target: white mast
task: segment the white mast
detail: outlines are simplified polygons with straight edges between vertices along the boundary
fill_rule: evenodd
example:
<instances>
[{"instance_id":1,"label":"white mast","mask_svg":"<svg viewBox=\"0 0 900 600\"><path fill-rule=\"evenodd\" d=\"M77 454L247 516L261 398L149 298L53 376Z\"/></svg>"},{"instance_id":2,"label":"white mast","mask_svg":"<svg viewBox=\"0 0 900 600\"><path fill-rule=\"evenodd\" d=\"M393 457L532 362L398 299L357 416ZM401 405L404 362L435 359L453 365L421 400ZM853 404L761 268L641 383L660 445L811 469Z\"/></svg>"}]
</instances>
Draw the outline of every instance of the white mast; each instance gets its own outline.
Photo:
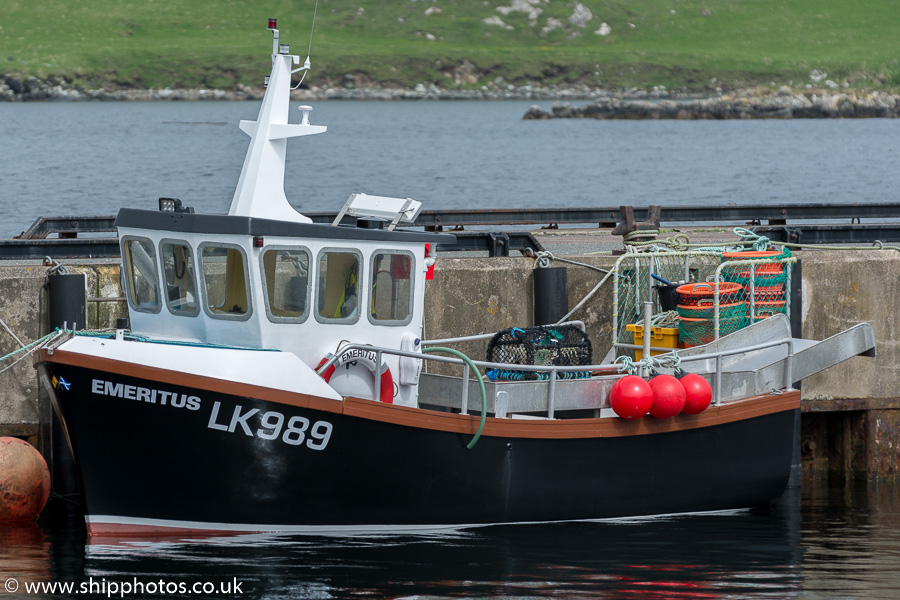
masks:
<instances>
[{"instance_id":1,"label":"white mast","mask_svg":"<svg viewBox=\"0 0 900 600\"><path fill-rule=\"evenodd\" d=\"M278 45L279 33L274 19L269 19L269 27L274 33L272 63L272 69L257 120L240 122L240 129L252 137L228 214L232 215L310 223L311 219L296 211L287 200L284 190L285 159L287 138L324 133L328 127L309 125L308 112L312 107L300 107L304 112L301 124L289 124L288 119L291 82L291 73L309 69L308 57L303 67L291 71L292 64L299 64L299 56L290 55L287 45Z\"/></svg>"}]
</instances>

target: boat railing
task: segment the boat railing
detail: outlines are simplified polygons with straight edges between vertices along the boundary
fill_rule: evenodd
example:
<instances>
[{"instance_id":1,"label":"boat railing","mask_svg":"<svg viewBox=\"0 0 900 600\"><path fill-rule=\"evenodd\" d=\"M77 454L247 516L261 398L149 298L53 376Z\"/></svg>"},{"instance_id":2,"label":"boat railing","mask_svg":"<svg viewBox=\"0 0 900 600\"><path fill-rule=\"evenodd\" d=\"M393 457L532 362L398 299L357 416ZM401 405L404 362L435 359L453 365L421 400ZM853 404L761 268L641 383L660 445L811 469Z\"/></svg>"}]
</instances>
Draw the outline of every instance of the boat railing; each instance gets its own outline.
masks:
<instances>
[{"instance_id":1,"label":"boat railing","mask_svg":"<svg viewBox=\"0 0 900 600\"><path fill-rule=\"evenodd\" d=\"M468 336L460 336L456 337L431 340L424 340L420 343L424 346L429 345L460 343L490 339L496 336L496 332L479 334ZM559 323L554 323L553 327L569 325L573 325L579 328L582 332L586 331L586 327L583 321L579 320L572 320Z\"/></svg>"},{"instance_id":2,"label":"boat railing","mask_svg":"<svg viewBox=\"0 0 900 600\"><path fill-rule=\"evenodd\" d=\"M471 365L481 369L508 369L513 368L518 371L548 374L539 383L547 382L547 418L554 418L556 390L559 372L577 372L618 371L623 365L619 363L565 366L553 365L529 365L491 362L460 358L453 356L442 356L355 343L351 343L343 346L315 371L320 375L329 369L344 353L354 350L361 350L375 353L376 372L381 373L384 354L429 361L459 365L463 368L460 407L461 414L468 414L468 384L471 374ZM783 345L788 346L785 364L785 381L787 386L792 386L794 347L793 339L788 337L734 349L724 349L702 354L679 356L675 351L665 355L652 356L632 363L639 368L648 369L653 366L674 367L681 363L714 360L715 366L712 403L718 407L721 403L721 392L723 368L723 359L729 356L748 353ZM375 385L374 390L375 400L380 401L380 386ZM430 346L434 351L440 347Z\"/></svg>"}]
</instances>

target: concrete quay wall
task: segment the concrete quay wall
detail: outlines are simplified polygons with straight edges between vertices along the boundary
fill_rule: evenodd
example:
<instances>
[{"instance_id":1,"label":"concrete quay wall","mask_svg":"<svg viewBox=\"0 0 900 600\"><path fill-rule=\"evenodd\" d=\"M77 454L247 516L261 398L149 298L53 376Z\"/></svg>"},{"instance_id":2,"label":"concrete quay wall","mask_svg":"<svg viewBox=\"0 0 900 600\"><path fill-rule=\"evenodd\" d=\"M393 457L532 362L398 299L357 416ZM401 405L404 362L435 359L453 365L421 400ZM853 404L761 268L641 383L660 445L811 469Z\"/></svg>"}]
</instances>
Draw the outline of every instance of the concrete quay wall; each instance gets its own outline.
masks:
<instances>
[{"instance_id":1,"label":"concrete quay wall","mask_svg":"<svg viewBox=\"0 0 900 600\"><path fill-rule=\"evenodd\" d=\"M0 262L0 319L6 326L0 325L0 357L21 348L20 343L27 344L49 333L47 280L51 267L38 264ZM40 424L47 424L51 408L48 396L40 384L30 356L19 360L21 354L0 363L0 379L0 436L11 435L25 439L46 453L48 448L48 429ZM77 265L67 264L68 273L83 273L86 277L86 297L94 300L87 303L87 327L92 328L114 327L117 317L127 317L126 303L116 300L122 296L118 261L102 260L86 260Z\"/></svg>"},{"instance_id":2,"label":"concrete quay wall","mask_svg":"<svg viewBox=\"0 0 900 600\"><path fill-rule=\"evenodd\" d=\"M893 251L801 251L803 300L801 309L803 337L820 340L865 320L874 327L878 358L857 357L806 380L802 386L803 410L801 447L803 454L804 475L875 479L900 476L900 395L896 389L900 357L896 316L900 312L900 254ZM533 312L532 275L533 262L526 258L439 258L434 281L427 282L424 339L491 333L509 327L531 325ZM47 333L47 266L0 263L0 318L24 344ZM16 435L43 444L40 424L48 421L49 403L28 358L0 374L0 435ZM113 327L117 317L126 316L124 302L109 300L121 297L118 263L84 260L68 269L87 274L88 328ZM572 318L584 321L592 343L595 363L601 361L611 344L612 284L610 280ZM584 267L554 263L567 268L570 308L580 301L601 279L603 274ZM603 254L569 258L604 268L611 268L617 258ZM485 357L486 341L462 344L455 347L476 359ZM0 328L0 357L19 347L10 333Z\"/></svg>"}]
</instances>

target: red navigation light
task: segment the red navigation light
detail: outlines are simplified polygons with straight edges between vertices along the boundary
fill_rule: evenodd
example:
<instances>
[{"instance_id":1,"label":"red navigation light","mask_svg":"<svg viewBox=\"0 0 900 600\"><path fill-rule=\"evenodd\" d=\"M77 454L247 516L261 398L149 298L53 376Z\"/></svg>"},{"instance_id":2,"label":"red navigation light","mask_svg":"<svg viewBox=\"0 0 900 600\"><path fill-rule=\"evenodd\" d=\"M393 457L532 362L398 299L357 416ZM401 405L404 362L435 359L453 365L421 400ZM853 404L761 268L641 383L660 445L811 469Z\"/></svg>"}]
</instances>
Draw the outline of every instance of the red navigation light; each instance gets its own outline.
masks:
<instances>
[{"instance_id":1,"label":"red navigation light","mask_svg":"<svg viewBox=\"0 0 900 600\"><path fill-rule=\"evenodd\" d=\"M272 30L277 28L277 19L275 18L268 18L268 29Z\"/></svg>"}]
</instances>

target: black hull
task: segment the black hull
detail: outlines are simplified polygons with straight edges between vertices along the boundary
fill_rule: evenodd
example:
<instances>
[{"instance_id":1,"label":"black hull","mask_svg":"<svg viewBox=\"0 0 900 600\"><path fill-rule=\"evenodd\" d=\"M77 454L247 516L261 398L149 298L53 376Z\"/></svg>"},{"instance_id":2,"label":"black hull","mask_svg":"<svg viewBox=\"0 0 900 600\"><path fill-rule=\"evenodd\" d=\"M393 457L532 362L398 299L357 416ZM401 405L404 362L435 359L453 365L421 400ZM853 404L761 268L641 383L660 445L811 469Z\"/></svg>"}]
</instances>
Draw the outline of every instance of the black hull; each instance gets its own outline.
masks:
<instances>
[{"instance_id":1,"label":"black hull","mask_svg":"<svg viewBox=\"0 0 900 600\"><path fill-rule=\"evenodd\" d=\"M175 528L260 531L377 526L434 526L591 519L740 508L764 504L780 497L789 478L796 408L702 426L647 433L639 424L619 421L617 427L634 427L635 434L609 435L609 428L576 438L491 435L488 429L471 451L465 447L472 435L344 414L340 408L324 410L189 387L158 380L139 379L66 364L45 364L49 377L63 378L70 386L55 393L82 479L89 530L93 532Z\"/></svg>"}]
</instances>

